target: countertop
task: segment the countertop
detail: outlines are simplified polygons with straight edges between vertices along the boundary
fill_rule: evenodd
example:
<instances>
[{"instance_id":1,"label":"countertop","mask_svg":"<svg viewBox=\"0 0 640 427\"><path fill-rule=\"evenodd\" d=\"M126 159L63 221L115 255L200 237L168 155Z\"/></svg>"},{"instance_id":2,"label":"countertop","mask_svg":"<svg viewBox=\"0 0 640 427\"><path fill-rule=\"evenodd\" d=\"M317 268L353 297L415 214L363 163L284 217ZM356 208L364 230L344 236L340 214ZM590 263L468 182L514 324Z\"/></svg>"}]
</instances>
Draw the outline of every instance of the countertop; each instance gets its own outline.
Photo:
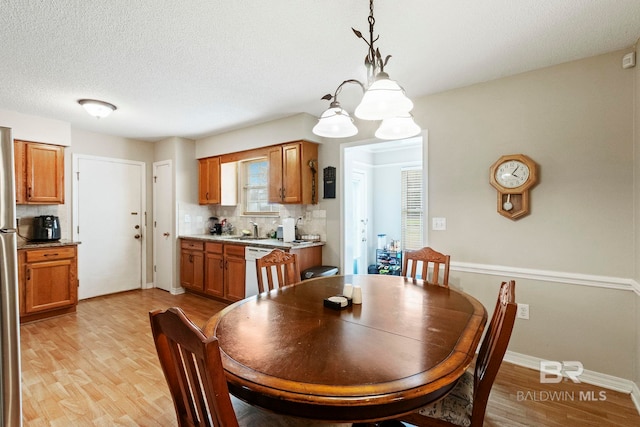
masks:
<instances>
[{"instance_id":1,"label":"countertop","mask_svg":"<svg viewBox=\"0 0 640 427\"><path fill-rule=\"evenodd\" d=\"M17 243L17 249L31 249L52 247L56 247L73 245L77 245L82 242L68 240L48 241L25 241L24 239L20 239Z\"/></svg>"},{"instance_id":2,"label":"countertop","mask_svg":"<svg viewBox=\"0 0 640 427\"><path fill-rule=\"evenodd\" d=\"M304 248L325 245L325 242L315 241L306 241L286 243L280 240L271 238L261 238L257 239L249 238L244 238L240 236L212 235L206 234L199 234L197 235L180 235L179 238L208 241L223 242L255 247L276 248L281 249Z\"/></svg>"}]
</instances>

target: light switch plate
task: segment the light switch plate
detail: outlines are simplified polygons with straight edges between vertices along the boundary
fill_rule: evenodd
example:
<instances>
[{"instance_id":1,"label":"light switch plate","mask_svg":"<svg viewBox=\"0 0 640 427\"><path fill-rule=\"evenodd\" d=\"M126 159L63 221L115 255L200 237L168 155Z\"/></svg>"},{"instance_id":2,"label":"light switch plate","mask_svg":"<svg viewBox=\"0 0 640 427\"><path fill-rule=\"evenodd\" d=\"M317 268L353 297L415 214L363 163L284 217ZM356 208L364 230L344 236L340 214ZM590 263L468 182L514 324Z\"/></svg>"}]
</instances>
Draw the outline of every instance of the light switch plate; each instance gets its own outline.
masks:
<instances>
[{"instance_id":1,"label":"light switch plate","mask_svg":"<svg viewBox=\"0 0 640 427\"><path fill-rule=\"evenodd\" d=\"M446 230L446 218L437 217L433 217L435 218L432 218L432 230L441 231Z\"/></svg>"}]
</instances>

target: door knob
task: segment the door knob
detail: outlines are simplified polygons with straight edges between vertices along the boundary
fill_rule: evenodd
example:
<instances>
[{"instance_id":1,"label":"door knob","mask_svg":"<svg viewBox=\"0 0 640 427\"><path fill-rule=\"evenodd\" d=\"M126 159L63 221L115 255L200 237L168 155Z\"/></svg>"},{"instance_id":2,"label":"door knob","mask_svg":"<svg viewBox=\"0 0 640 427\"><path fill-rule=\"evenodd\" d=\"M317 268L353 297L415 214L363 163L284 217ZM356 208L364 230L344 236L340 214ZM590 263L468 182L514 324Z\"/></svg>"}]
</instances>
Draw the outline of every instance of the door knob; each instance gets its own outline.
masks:
<instances>
[{"instance_id":1,"label":"door knob","mask_svg":"<svg viewBox=\"0 0 640 427\"><path fill-rule=\"evenodd\" d=\"M137 234L133 237L136 239L140 239L141 237L141 235L139 234Z\"/></svg>"},{"instance_id":2,"label":"door knob","mask_svg":"<svg viewBox=\"0 0 640 427\"><path fill-rule=\"evenodd\" d=\"M133 228L138 229L140 228L140 225L134 225L136 226Z\"/></svg>"},{"instance_id":3,"label":"door knob","mask_svg":"<svg viewBox=\"0 0 640 427\"><path fill-rule=\"evenodd\" d=\"M164 237L169 237L170 235L170 233L168 232L166 232L164 233L163 234Z\"/></svg>"}]
</instances>

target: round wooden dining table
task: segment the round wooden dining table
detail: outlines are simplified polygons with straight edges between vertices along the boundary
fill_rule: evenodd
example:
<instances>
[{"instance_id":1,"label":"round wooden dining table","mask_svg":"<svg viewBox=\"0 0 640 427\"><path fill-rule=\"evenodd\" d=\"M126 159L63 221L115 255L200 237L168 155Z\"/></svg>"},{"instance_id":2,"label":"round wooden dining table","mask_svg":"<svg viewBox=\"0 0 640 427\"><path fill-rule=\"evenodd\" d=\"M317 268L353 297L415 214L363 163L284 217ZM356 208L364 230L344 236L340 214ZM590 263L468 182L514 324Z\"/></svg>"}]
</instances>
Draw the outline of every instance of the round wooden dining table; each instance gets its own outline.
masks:
<instances>
[{"instance_id":1,"label":"round wooden dining table","mask_svg":"<svg viewBox=\"0 0 640 427\"><path fill-rule=\"evenodd\" d=\"M487 319L487 312L480 302L463 292L398 276L378 275L354 275L315 278L242 300L229 306L209 319L204 329L206 336L217 336L230 392L246 402L279 413L317 420L340 422L371 422L391 418L408 413L440 398L450 391L472 361ZM323 302L326 298L341 294L345 284L360 285L363 303L340 309L325 307Z\"/></svg>"}]
</instances>

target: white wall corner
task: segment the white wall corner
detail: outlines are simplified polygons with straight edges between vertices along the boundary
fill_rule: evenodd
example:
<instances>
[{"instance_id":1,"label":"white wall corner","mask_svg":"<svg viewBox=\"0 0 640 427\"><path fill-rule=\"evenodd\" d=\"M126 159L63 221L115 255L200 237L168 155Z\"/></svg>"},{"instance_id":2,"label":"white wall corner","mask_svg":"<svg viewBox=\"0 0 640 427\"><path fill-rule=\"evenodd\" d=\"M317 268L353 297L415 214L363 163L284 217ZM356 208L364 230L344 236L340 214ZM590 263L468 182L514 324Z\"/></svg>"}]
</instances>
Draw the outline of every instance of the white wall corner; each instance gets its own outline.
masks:
<instances>
[{"instance_id":1,"label":"white wall corner","mask_svg":"<svg viewBox=\"0 0 640 427\"><path fill-rule=\"evenodd\" d=\"M178 295L183 294L185 293L185 289L182 287L178 287L180 288L172 288L170 293L173 295Z\"/></svg>"},{"instance_id":2,"label":"white wall corner","mask_svg":"<svg viewBox=\"0 0 640 427\"><path fill-rule=\"evenodd\" d=\"M151 289L155 287L154 283L153 282L149 282L141 288L144 289Z\"/></svg>"}]
</instances>

